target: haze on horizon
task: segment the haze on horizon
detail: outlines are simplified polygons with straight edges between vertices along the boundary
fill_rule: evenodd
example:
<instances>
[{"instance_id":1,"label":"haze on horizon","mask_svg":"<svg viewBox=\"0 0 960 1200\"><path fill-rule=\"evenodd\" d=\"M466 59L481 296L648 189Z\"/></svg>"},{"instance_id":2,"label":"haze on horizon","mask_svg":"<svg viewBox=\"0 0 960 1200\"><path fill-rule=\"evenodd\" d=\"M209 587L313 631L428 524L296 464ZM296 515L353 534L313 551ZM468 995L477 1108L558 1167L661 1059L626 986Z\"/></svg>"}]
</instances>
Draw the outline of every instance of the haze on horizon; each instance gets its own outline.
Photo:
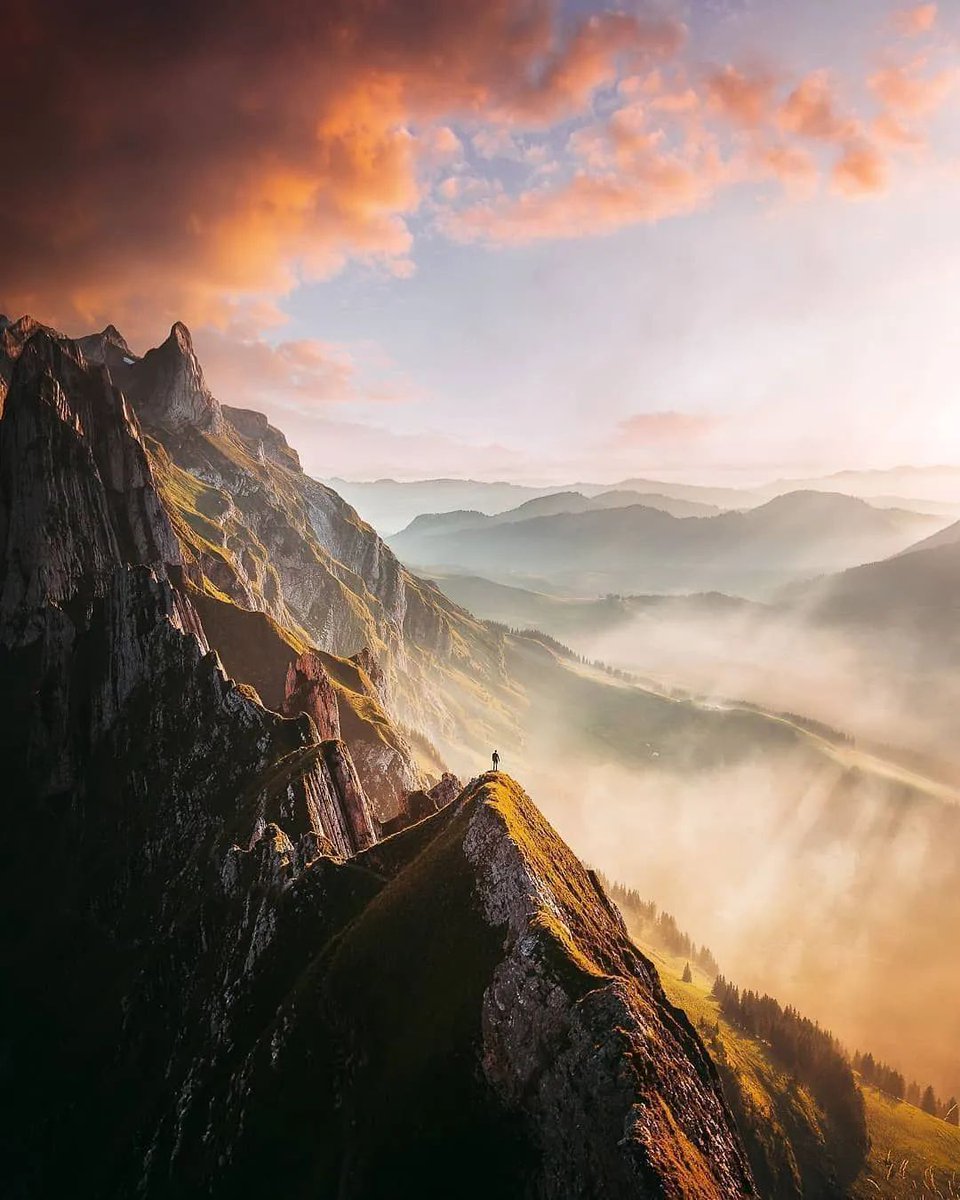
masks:
<instances>
[{"instance_id":1,"label":"haze on horizon","mask_svg":"<svg viewBox=\"0 0 960 1200\"><path fill-rule=\"evenodd\" d=\"M175 318L189 323L214 392L230 403L264 409L301 449L312 474L353 478L455 476L555 483L646 475L731 483L953 459L960 350L950 301L960 277L955 201L960 171L957 3L801 4L715 0L614 3L544 0L270 6L260 1L151 9L106 3L92 16L61 0L48 0L8 12L3 81L5 161L17 164L0 183L6 230L0 312L32 315L75 334L114 322L138 351L159 342Z\"/></svg>"}]
</instances>

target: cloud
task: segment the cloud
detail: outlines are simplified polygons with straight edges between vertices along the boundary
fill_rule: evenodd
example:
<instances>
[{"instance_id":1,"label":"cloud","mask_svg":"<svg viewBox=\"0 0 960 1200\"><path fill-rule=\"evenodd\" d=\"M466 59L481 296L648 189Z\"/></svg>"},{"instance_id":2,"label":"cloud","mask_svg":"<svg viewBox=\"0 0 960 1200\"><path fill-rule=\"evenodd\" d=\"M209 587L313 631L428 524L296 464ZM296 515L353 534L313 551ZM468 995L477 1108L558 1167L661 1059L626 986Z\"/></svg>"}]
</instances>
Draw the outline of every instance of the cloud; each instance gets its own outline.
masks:
<instances>
[{"instance_id":1,"label":"cloud","mask_svg":"<svg viewBox=\"0 0 960 1200\"><path fill-rule=\"evenodd\" d=\"M867 142L848 145L833 169L832 177L835 190L843 195L851 197L862 197L885 190L888 180L888 170L885 157L873 146Z\"/></svg>"},{"instance_id":2,"label":"cloud","mask_svg":"<svg viewBox=\"0 0 960 1200\"><path fill-rule=\"evenodd\" d=\"M769 121L776 81L771 74L748 76L733 66L728 65L722 69L712 72L707 76L706 83L707 98L711 109L737 125L755 130Z\"/></svg>"},{"instance_id":3,"label":"cloud","mask_svg":"<svg viewBox=\"0 0 960 1200\"><path fill-rule=\"evenodd\" d=\"M810 195L815 188L820 174L818 164L809 152L802 148L780 143L780 144L759 144L753 155L760 170L778 180L788 194L799 197Z\"/></svg>"},{"instance_id":4,"label":"cloud","mask_svg":"<svg viewBox=\"0 0 960 1200\"><path fill-rule=\"evenodd\" d=\"M790 94L779 110L778 119L781 129L808 139L836 143L848 138L856 131L856 123L849 117L838 112L836 99L828 73L821 69L806 76Z\"/></svg>"},{"instance_id":5,"label":"cloud","mask_svg":"<svg viewBox=\"0 0 960 1200\"><path fill-rule=\"evenodd\" d=\"M614 232L625 225L656 221L696 210L707 202L713 192L708 178L678 159L653 152L634 164L628 174L607 176L580 172L560 185L530 189L517 196L482 202L446 216L443 227L456 240L513 244L546 239L566 239Z\"/></svg>"},{"instance_id":6,"label":"cloud","mask_svg":"<svg viewBox=\"0 0 960 1200\"><path fill-rule=\"evenodd\" d=\"M269 343L246 333L239 327L217 330L208 327L197 331L195 342L208 381L215 395L227 403L242 407L260 407L265 404L284 409L310 410L347 403L396 401L413 398L413 389L384 363L385 370L376 375L370 369L377 356L368 349L363 372L347 348L310 338Z\"/></svg>"},{"instance_id":7,"label":"cloud","mask_svg":"<svg viewBox=\"0 0 960 1200\"><path fill-rule=\"evenodd\" d=\"M698 439L715 427L718 418L713 416L685 413L674 410L664 410L635 414L621 421L618 426L617 443L636 447L652 444L687 442Z\"/></svg>"},{"instance_id":8,"label":"cloud","mask_svg":"<svg viewBox=\"0 0 960 1200\"><path fill-rule=\"evenodd\" d=\"M931 31L936 23L938 12L938 5L934 3L926 3L901 10L894 14L893 22L896 29L902 34L909 37L918 36Z\"/></svg>"},{"instance_id":9,"label":"cloud","mask_svg":"<svg viewBox=\"0 0 960 1200\"><path fill-rule=\"evenodd\" d=\"M304 279L328 277L351 258L410 271L410 220L424 198L422 171L456 150L450 120L549 125L587 104L595 89L654 56L674 53L684 32L675 21L610 11L560 20L558 0L468 0L430 5L407 0L319 0L278 6L266 0L213 0L199 8L182 0L148 6L112 0L86 8L67 0L38 0L5 14L0 106L15 118L5 124L5 161L17 167L0 173L0 204L5 224L2 302L12 312L30 310L71 330L112 319L132 329L180 316L195 324L230 321L237 302L253 295L282 296Z\"/></svg>"},{"instance_id":10,"label":"cloud","mask_svg":"<svg viewBox=\"0 0 960 1200\"><path fill-rule=\"evenodd\" d=\"M626 9L609 0L592 9L555 0L472 0L427 4L411 0L320 0L276 6L267 0L143 5L107 0L86 10L71 0L37 0L7 13L0 104L7 114L0 205L5 220L0 306L15 313L28 311L73 333L114 320L136 338L175 318L226 329L257 303L266 311L305 281L327 278L352 260L405 278L415 270L414 230L433 224L455 238L493 243L588 236L700 210L722 189L747 181L773 181L798 194L810 189L813 168L843 196L877 191L887 172L879 147L892 154L920 140L904 119L930 115L955 83L951 73L925 77L920 66L882 68L869 81L883 113L860 116L839 102L834 75L813 70L792 87L782 72L729 64L700 72L683 57L685 27L641 0ZM921 4L896 18L903 32L924 32L934 25L936 6ZM835 164L810 154L810 142L839 151ZM456 183L469 159L474 182Z\"/></svg>"},{"instance_id":11,"label":"cloud","mask_svg":"<svg viewBox=\"0 0 960 1200\"><path fill-rule=\"evenodd\" d=\"M899 65L887 65L868 79L870 88L886 107L896 113L912 116L926 116L940 108L957 84L960 73L954 69L946 69L932 76L924 77L917 74L916 69L925 65L922 59L910 67Z\"/></svg>"}]
</instances>

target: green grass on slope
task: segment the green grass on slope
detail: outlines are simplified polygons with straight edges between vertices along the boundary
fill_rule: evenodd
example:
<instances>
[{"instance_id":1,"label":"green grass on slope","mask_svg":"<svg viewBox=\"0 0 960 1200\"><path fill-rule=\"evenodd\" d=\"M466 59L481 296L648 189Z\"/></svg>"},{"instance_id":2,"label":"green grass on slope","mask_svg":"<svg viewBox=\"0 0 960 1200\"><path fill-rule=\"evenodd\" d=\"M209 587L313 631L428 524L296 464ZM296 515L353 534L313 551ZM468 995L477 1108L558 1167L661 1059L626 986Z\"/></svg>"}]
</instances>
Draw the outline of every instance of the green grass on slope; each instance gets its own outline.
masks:
<instances>
[{"instance_id":1,"label":"green grass on slope","mask_svg":"<svg viewBox=\"0 0 960 1200\"><path fill-rule=\"evenodd\" d=\"M685 960L668 958L646 946L640 947L655 960L668 999L684 1010L699 1031L720 1071L726 1095L748 1149L751 1166L762 1195L770 1200L798 1197L829 1197L832 1170L826 1147L827 1132L823 1117L809 1092L773 1061L766 1046L729 1023L720 1013L717 1001L710 995L711 979L693 966L693 983L685 984L680 980Z\"/></svg>"},{"instance_id":2,"label":"green grass on slope","mask_svg":"<svg viewBox=\"0 0 960 1200\"><path fill-rule=\"evenodd\" d=\"M856 1199L879 1198L886 1200L954 1200L960 1196L960 1129L902 1101L897 1101L869 1087L863 1087L867 1118L872 1145L868 1164L854 1185L853 1194Z\"/></svg>"},{"instance_id":3,"label":"green grass on slope","mask_svg":"<svg viewBox=\"0 0 960 1200\"><path fill-rule=\"evenodd\" d=\"M756 1174L763 1175L756 1165L758 1150L763 1150L772 1171L785 1172L799 1182L799 1174L821 1150L825 1131L820 1113L810 1094L772 1061L768 1046L724 1020L710 991L712 978L692 964L693 983L684 984L681 979L686 959L667 955L648 944L639 941L640 949L655 962L669 1000L685 1011L702 1036L720 1069L729 1099L739 1121L743 1116L763 1140L750 1157ZM871 1147L867 1162L850 1189L851 1200L960 1200L960 1129L927 1114L912 1105L891 1099L871 1087L862 1087ZM789 1188L770 1193L758 1177L762 1195L790 1195ZM738 1096L731 1095L732 1071ZM817 1195L807 1186L802 1195Z\"/></svg>"}]
</instances>

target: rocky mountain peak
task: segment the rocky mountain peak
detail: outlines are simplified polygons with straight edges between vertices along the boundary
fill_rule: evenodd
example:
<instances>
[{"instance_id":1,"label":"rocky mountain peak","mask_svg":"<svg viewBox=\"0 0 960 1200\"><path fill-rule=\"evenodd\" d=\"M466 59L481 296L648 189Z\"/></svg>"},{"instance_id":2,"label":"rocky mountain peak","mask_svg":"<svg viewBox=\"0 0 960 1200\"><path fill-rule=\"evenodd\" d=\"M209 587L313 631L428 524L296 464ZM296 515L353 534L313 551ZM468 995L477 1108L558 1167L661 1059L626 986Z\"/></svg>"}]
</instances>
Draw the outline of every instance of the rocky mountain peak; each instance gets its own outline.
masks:
<instances>
[{"instance_id":1,"label":"rocky mountain peak","mask_svg":"<svg viewBox=\"0 0 960 1200\"><path fill-rule=\"evenodd\" d=\"M101 332L77 339L77 343L87 361L107 365L118 375L117 382L122 386L125 381L125 367L132 365L134 360L129 346L124 337L113 324L108 324Z\"/></svg>"},{"instance_id":2,"label":"rocky mountain peak","mask_svg":"<svg viewBox=\"0 0 960 1200\"><path fill-rule=\"evenodd\" d=\"M104 593L118 562L150 568L158 577L182 563L179 544L153 485L153 475L132 413L104 367L87 365L75 344L38 326L13 364L0 433L0 617L10 620L17 611L45 603L64 603L79 594L88 597Z\"/></svg>"},{"instance_id":3,"label":"rocky mountain peak","mask_svg":"<svg viewBox=\"0 0 960 1200\"><path fill-rule=\"evenodd\" d=\"M29 315L24 315L13 322L4 316L0 322L0 412L2 412L2 404L13 369L13 364L19 356L28 340L35 333L42 330L53 336L54 331L48 329Z\"/></svg>"},{"instance_id":4,"label":"rocky mountain peak","mask_svg":"<svg viewBox=\"0 0 960 1200\"><path fill-rule=\"evenodd\" d=\"M182 322L178 320L172 325L168 340L173 342L185 353L193 355L194 351L192 340L192 336L187 326Z\"/></svg>"},{"instance_id":5,"label":"rocky mountain peak","mask_svg":"<svg viewBox=\"0 0 960 1200\"><path fill-rule=\"evenodd\" d=\"M276 1187L278 1161L289 1193L372 1199L386 1195L447 1195L452 1178L463 1200L500 1196L729 1199L754 1194L750 1172L715 1072L693 1028L667 1002L652 966L636 952L601 889L513 781L489 774L461 790L451 774L420 794L413 824L382 840L366 779L398 778L407 753L376 693L389 691L378 661L391 651L380 632L437 645L437 621L459 619L398 564L339 497L291 472L248 465L236 436L207 438L222 414L205 384L185 327L119 377L63 336L36 329L14 361L8 402L0 424L0 743L9 836L0 846L0 904L17 918L0 926L0 953L12 985L0 990L3 1080L17 1101L2 1132L4 1179L12 1196L93 1198L258 1195ZM215 515L244 511L247 548L289 563L283 585L316 628L352 630L356 660L313 649L275 622L204 590L182 517L160 483L174 468L167 445L181 455L180 491L198 498L190 517L216 539ZM130 379L143 420L165 431L163 456L154 455L126 398ZM251 668L247 687L225 676L218 647ZM423 665L395 650L391 679ZM268 478L274 490L250 503L250 478ZM358 621L361 599L393 615ZM277 712L259 702L253 683L276 693Z\"/></svg>"},{"instance_id":6,"label":"rocky mountain peak","mask_svg":"<svg viewBox=\"0 0 960 1200\"><path fill-rule=\"evenodd\" d=\"M224 420L220 405L207 385L187 327L179 320L172 327L168 338L158 347L151 350L139 361L131 365L125 385L145 426L160 431L176 433L190 426L211 433L222 433Z\"/></svg>"}]
</instances>

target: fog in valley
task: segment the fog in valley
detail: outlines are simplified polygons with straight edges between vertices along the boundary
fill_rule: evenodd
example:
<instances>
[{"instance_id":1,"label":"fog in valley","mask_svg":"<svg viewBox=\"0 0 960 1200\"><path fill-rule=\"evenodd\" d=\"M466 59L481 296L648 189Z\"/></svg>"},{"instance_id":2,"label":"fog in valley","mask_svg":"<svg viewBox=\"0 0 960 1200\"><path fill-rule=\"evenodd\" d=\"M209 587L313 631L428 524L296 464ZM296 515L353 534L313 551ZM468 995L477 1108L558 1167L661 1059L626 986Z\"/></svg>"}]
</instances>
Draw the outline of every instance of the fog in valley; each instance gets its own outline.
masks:
<instances>
[{"instance_id":1,"label":"fog in valley","mask_svg":"<svg viewBox=\"0 0 960 1200\"><path fill-rule=\"evenodd\" d=\"M960 1050L944 1055L944 1047L960 1048L960 1012L949 1000L960 986L960 967L954 947L960 924L960 870L956 858L960 809L875 778L860 777L829 761L776 752L758 754L754 760L701 772L621 767L577 760L558 745L553 753L533 752L515 769L561 832L587 861L669 910L696 941L708 945L728 978L794 1005L835 1033L848 1048L867 1050L948 1095L960 1087Z\"/></svg>"},{"instance_id":2,"label":"fog in valley","mask_svg":"<svg viewBox=\"0 0 960 1200\"><path fill-rule=\"evenodd\" d=\"M586 657L654 678L660 684L689 690L716 702L745 701L779 712L812 718L855 738L859 746L886 751L907 762L916 758L925 768L960 784L960 676L951 657L937 656L931 647L896 630L839 629L815 624L790 608L759 610L746 608L700 615L689 609L679 613L665 605L616 629L571 635L569 645Z\"/></svg>"},{"instance_id":3,"label":"fog in valley","mask_svg":"<svg viewBox=\"0 0 960 1200\"><path fill-rule=\"evenodd\" d=\"M877 1056L946 1096L960 1091L960 1013L949 999L960 991L960 960L954 951L960 916L960 674L950 612L924 578L926 557L955 554L951 533L935 551L883 561L875 580L870 568L794 583L763 603L729 596L560 596L490 581L490 576L438 573L438 582L451 598L511 628L538 628L574 651L571 691L536 704L523 716L527 742L503 768L516 774L586 861L671 913L696 942L709 946L726 977L795 1006L836 1034L845 1046ZM577 691L587 675L623 702ZM922 604L915 605L904 579L923 581ZM952 562L937 559L938 579L952 578Z\"/></svg>"}]
</instances>

